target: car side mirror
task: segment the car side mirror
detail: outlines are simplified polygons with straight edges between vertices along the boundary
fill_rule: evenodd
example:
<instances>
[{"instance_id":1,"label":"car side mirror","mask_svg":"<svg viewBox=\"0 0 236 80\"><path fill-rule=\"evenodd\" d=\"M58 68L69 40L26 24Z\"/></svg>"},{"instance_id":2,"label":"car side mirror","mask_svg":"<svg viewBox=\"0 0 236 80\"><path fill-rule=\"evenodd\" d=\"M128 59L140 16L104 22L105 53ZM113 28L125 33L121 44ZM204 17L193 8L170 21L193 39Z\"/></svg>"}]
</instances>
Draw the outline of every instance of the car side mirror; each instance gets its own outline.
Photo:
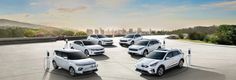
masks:
<instances>
[{"instance_id":1,"label":"car side mirror","mask_svg":"<svg viewBox=\"0 0 236 80\"><path fill-rule=\"evenodd\" d=\"M169 60L170 58L171 57L166 57L165 60Z\"/></svg>"}]
</instances>

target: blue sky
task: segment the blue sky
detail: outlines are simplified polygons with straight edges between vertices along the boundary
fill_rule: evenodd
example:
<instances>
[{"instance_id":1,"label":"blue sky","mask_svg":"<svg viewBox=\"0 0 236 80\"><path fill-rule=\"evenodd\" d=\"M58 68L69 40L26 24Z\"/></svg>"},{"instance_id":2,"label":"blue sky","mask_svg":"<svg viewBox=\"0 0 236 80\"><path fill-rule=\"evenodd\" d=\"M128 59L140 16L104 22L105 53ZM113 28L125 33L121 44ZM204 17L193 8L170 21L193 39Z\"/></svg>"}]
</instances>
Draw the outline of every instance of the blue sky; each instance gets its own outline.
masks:
<instances>
[{"instance_id":1,"label":"blue sky","mask_svg":"<svg viewBox=\"0 0 236 80\"><path fill-rule=\"evenodd\" d=\"M165 30L171 30L181 28L196 26L200 25L204 26L226 24L236 24L236 0L0 0L0 18L2 18L33 23L59 27L66 28L81 28L79 29L92 28L102 27L109 28L129 28L146 27L154 29Z\"/></svg>"}]
</instances>

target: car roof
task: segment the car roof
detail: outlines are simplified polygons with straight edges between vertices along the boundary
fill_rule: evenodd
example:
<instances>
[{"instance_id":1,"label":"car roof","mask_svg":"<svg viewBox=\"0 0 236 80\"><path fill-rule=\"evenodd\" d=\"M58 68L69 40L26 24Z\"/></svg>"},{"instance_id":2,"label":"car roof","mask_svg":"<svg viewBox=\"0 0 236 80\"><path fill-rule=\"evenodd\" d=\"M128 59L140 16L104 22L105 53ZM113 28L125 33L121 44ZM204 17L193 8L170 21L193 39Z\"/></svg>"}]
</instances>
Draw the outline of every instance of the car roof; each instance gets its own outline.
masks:
<instances>
[{"instance_id":1,"label":"car roof","mask_svg":"<svg viewBox=\"0 0 236 80\"><path fill-rule=\"evenodd\" d=\"M53 51L65 52L69 53L74 52L82 52L80 50L70 49L58 49Z\"/></svg>"}]
</instances>

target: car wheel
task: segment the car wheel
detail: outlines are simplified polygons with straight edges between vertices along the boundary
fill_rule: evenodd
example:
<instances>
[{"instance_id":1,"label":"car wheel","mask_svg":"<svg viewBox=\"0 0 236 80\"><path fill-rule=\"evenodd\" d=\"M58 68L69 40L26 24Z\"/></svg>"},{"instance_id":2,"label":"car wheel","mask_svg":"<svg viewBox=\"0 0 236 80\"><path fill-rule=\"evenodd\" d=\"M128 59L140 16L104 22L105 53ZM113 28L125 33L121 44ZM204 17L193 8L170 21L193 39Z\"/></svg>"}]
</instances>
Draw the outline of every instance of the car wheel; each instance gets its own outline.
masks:
<instances>
[{"instance_id":1,"label":"car wheel","mask_svg":"<svg viewBox=\"0 0 236 80\"><path fill-rule=\"evenodd\" d=\"M84 51L85 55L89 56L89 52L90 51L86 50Z\"/></svg>"},{"instance_id":2,"label":"car wheel","mask_svg":"<svg viewBox=\"0 0 236 80\"><path fill-rule=\"evenodd\" d=\"M75 76L76 74L74 68L71 67L69 70L69 72L71 76Z\"/></svg>"},{"instance_id":3,"label":"car wheel","mask_svg":"<svg viewBox=\"0 0 236 80\"><path fill-rule=\"evenodd\" d=\"M157 70L157 76L163 76L164 74L164 70L165 72L164 67L161 66L161 68L160 66Z\"/></svg>"},{"instance_id":4,"label":"car wheel","mask_svg":"<svg viewBox=\"0 0 236 80\"><path fill-rule=\"evenodd\" d=\"M178 67L181 68L183 67L184 61L182 60L180 60L178 64Z\"/></svg>"},{"instance_id":5,"label":"car wheel","mask_svg":"<svg viewBox=\"0 0 236 80\"><path fill-rule=\"evenodd\" d=\"M98 45L102 45L102 42L100 41L99 40Z\"/></svg>"},{"instance_id":6,"label":"car wheel","mask_svg":"<svg viewBox=\"0 0 236 80\"><path fill-rule=\"evenodd\" d=\"M161 49L161 46L160 46L156 49Z\"/></svg>"},{"instance_id":7,"label":"car wheel","mask_svg":"<svg viewBox=\"0 0 236 80\"><path fill-rule=\"evenodd\" d=\"M54 69L58 69L58 67L55 61L52 62Z\"/></svg>"},{"instance_id":8,"label":"car wheel","mask_svg":"<svg viewBox=\"0 0 236 80\"><path fill-rule=\"evenodd\" d=\"M144 50L143 55L146 56L148 55L148 51L146 50Z\"/></svg>"},{"instance_id":9,"label":"car wheel","mask_svg":"<svg viewBox=\"0 0 236 80\"><path fill-rule=\"evenodd\" d=\"M74 49L74 47L71 47L71 49Z\"/></svg>"},{"instance_id":10,"label":"car wheel","mask_svg":"<svg viewBox=\"0 0 236 80\"><path fill-rule=\"evenodd\" d=\"M132 41L130 45L133 45L134 43L134 41Z\"/></svg>"}]
</instances>

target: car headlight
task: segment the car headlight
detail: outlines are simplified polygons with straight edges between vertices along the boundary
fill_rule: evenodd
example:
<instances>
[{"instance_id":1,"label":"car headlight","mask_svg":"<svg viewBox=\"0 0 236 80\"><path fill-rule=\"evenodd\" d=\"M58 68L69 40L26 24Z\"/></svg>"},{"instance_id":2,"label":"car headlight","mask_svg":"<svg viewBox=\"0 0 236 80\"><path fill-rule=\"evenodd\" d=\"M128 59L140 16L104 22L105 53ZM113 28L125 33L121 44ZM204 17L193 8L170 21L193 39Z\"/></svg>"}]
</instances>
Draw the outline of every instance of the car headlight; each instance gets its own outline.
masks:
<instances>
[{"instance_id":1,"label":"car headlight","mask_svg":"<svg viewBox=\"0 0 236 80\"><path fill-rule=\"evenodd\" d=\"M157 62L154 63L150 65L152 67L157 65L159 63Z\"/></svg>"},{"instance_id":2,"label":"car headlight","mask_svg":"<svg viewBox=\"0 0 236 80\"><path fill-rule=\"evenodd\" d=\"M138 49L141 50L145 48L143 47L141 48Z\"/></svg>"},{"instance_id":3,"label":"car headlight","mask_svg":"<svg viewBox=\"0 0 236 80\"><path fill-rule=\"evenodd\" d=\"M83 70L83 68L81 67L79 67L78 70L79 71Z\"/></svg>"}]
</instances>

